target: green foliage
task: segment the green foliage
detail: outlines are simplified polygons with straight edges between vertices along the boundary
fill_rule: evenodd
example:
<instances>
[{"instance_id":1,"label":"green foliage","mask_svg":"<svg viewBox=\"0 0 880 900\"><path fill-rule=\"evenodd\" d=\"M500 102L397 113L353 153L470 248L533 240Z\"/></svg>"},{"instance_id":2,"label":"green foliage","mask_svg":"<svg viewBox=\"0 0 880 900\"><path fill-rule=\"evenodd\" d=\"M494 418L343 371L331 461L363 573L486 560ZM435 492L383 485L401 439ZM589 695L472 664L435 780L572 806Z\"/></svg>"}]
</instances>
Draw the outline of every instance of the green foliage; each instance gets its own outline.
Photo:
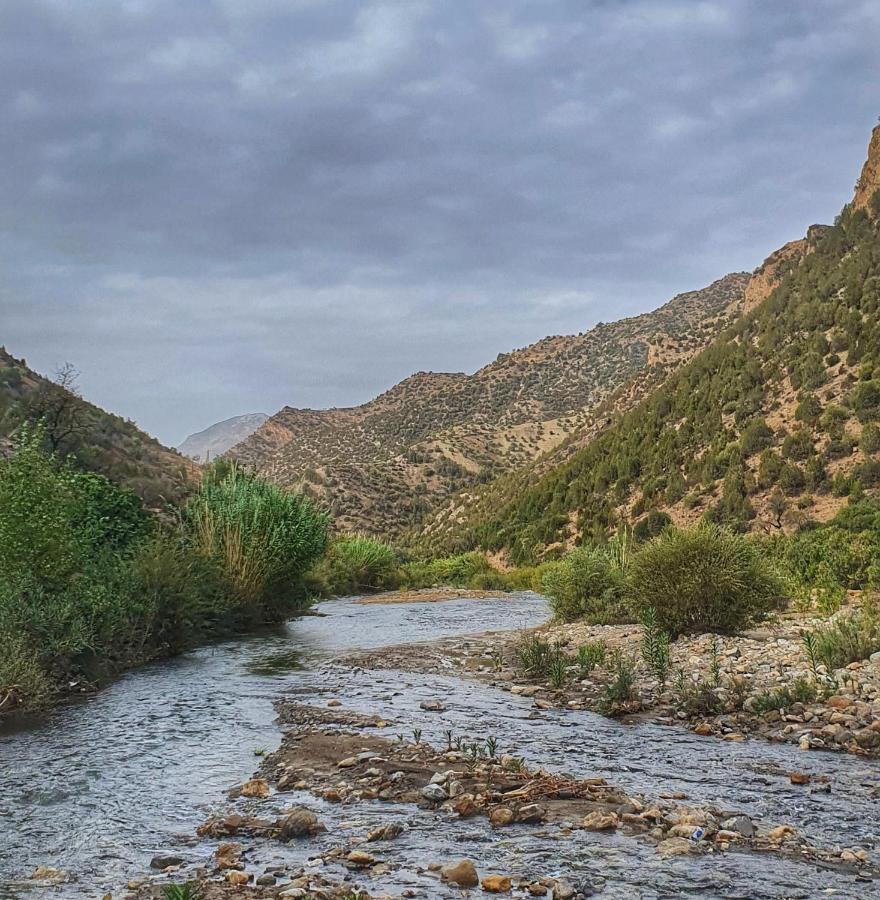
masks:
<instances>
[{"instance_id":1,"label":"green foliage","mask_svg":"<svg viewBox=\"0 0 880 900\"><path fill-rule=\"evenodd\" d=\"M605 624L621 620L625 612L623 604L623 570L619 561L609 551L584 547L573 550L544 574L542 588L557 618L567 622L582 619L595 624Z\"/></svg>"},{"instance_id":2,"label":"green foliage","mask_svg":"<svg viewBox=\"0 0 880 900\"><path fill-rule=\"evenodd\" d=\"M875 421L880 418L880 381L872 380L858 383L847 397L847 401L858 419L862 422Z\"/></svg>"},{"instance_id":3,"label":"green foliage","mask_svg":"<svg viewBox=\"0 0 880 900\"><path fill-rule=\"evenodd\" d=\"M635 667L619 648L611 653L608 662L612 677L611 681L604 686L599 701L599 708L606 714L613 714L634 699L635 692L636 674Z\"/></svg>"},{"instance_id":4,"label":"green foliage","mask_svg":"<svg viewBox=\"0 0 880 900\"><path fill-rule=\"evenodd\" d=\"M817 690L814 683L802 678L796 678L791 683L773 691L765 691L756 695L751 699L750 708L756 715L763 715L772 711L785 711L796 703L807 704L816 700Z\"/></svg>"},{"instance_id":5,"label":"green foliage","mask_svg":"<svg viewBox=\"0 0 880 900\"><path fill-rule=\"evenodd\" d=\"M863 605L861 609L849 615L841 615L834 619L830 624L811 633L810 639L814 654L827 668L829 672L846 667L849 663L867 659L871 654L880 650L880 614L875 603L868 603Z\"/></svg>"},{"instance_id":6,"label":"green foliage","mask_svg":"<svg viewBox=\"0 0 880 900\"><path fill-rule=\"evenodd\" d=\"M195 546L202 555L216 563L242 602L250 606L256 619L280 619L302 595L304 575L324 551L327 539L327 520L304 495L286 491L234 466L220 478L208 477L187 505L185 512L187 527Z\"/></svg>"},{"instance_id":7,"label":"green foliage","mask_svg":"<svg viewBox=\"0 0 880 900\"><path fill-rule=\"evenodd\" d=\"M578 667L579 674L582 679L588 677L594 668L603 664L607 651L606 645L600 641L588 642L578 648L575 659L575 662Z\"/></svg>"},{"instance_id":8,"label":"green foliage","mask_svg":"<svg viewBox=\"0 0 880 900\"><path fill-rule=\"evenodd\" d=\"M759 452L772 445L773 439L773 433L763 418L756 418L751 420L742 432L741 439L742 450L747 455L751 455Z\"/></svg>"},{"instance_id":9,"label":"green foliage","mask_svg":"<svg viewBox=\"0 0 880 900\"><path fill-rule=\"evenodd\" d=\"M391 546L383 542L364 536L339 536L332 541L327 551L309 573L309 582L316 592L324 595L335 596L390 589L396 586L398 565L397 554Z\"/></svg>"},{"instance_id":10,"label":"green foliage","mask_svg":"<svg viewBox=\"0 0 880 900\"><path fill-rule=\"evenodd\" d=\"M163 896L164 900L198 900L200 893L196 882L192 881L187 883L167 885L163 887Z\"/></svg>"},{"instance_id":11,"label":"green foliage","mask_svg":"<svg viewBox=\"0 0 880 900\"><path fill-rule=\"evenodd\" d=\"M89 686L151 657L179 651L203 639L277 616L283 610L274 597L270 603L252 603L252 596L244 597L216 554L202 554L193 543L190 531L149 518L137 496L96 474L81 471L68 462L60 463L41 449L40 434L25 434L20 448L8 459L0 460L0 647L0 708L45 705L69 683ZM248 524L253 531L266 521L255 513Z\"/></svg>"},{"instance_id":12,"label":"green foliage","mask_svg":"<svg viewBox=\"0 0 880 900\"><path fill-rule=\"evenodd\" d=\"M443 585L468 587L475 578L494 572L485 555L479 551L428 560L408 562L402 565L398 574L401 587L413 589Z\"/></svg>"},{"instance_id":13,"label":"green foliage","mask_svg":"<svg viewBox=\"0 0 880 900\"><path fill-rule=\"evenodd\" d=\"M859 446L863 453L868 454L872 454L880 452L880 426L872 422L865 425L860 436Z\"/></svg>"},{"instance_id":14,"label":"green foliage","mask_svg":"<svg viewBox=\"0 0 880 900\"><path fill-rule=\"evenodd\" d=\"M633 538L637 543L641 543L655 536L672 523L670 516L666 513L656 509L651 509L648 514L637 522L633 529Z\"/></svg>"},{"instance_id":15,"label":"green foliage","mask_svg":"<svg viewBox=\"0 0 880 900\"><path fill-rule=\"evenodd\" d=\"M644 630L642 646L642 652L643 660L659 683L661 687L665 687L670 667L670 644L669 635L658 626L656 613L653 607L647 607L642 611L641 620Z\"/></svg>"},{"instance_id":16,"label":"green foliage","mask_svg":"<svg viewBox=\"0 0 880 900\"><path fill-rule=\"evenodd\" d=\"M657 625L673 637L686 632L735 632L762 618L778 603L783 593L782 584L754 541L712 525L704 524L688 530L669 528L638 551L632 559L627 578L627 592L633 613L640 615L651 606L655 609Z\"/></svg>"},{"instance_id":17,"label":"green foliage","mask_svg":"<svg viewBox=\"0 0 880 900\"><path fill-rule=\"evenodd\" d=\"M768 550L799 584L809 586L831 582L849 589L857 589L867 584L873 567L880 556L880 530L855 530L855 527L870 524L873 515L870 500L844 508L832 524L801 531L789 537L776 539L768 544ZM854 526L851 530L844 523Z\"/></svg>"}]
</instances>

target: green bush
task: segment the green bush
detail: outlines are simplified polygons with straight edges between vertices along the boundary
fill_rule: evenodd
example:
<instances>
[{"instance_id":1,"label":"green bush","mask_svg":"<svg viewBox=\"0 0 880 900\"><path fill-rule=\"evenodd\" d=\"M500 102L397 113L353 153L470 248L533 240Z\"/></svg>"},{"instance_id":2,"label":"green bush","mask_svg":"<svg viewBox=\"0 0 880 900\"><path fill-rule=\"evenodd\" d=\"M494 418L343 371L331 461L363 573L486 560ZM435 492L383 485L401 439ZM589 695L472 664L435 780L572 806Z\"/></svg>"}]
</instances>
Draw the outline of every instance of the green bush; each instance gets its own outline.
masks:
<instances>
[{"instance_id":1,"label":"green bush","mask_svg":"<svg viewBox=\"0 0 880 900\"><path fill-rule=\"evenodd\" d=\"M543 575L542 592L547 596L556 617L564 621L583 620L601 625L626 619L623 601L623 569L609 553L603 550L584 547L573 550Z\"/></svg>"},{"instance_id":2,"label":"green bush","mask_svg":"<svg viewBox=\"0 0 880 900\"><path fill-rule=\"evenodd\" d=\"M626 579L627 596L633 615L641 616L646 609L654 607L657 625L673 637L683 633L706 632L733 633L764 617L779 601L783 592L781 582L754 541L710 524L703 524L691 529L668 528L634 554Z\"/></svg>"},{"instance_id":3,"label":"green bush","mask_svg":"<svg viewBox=\"0 0 880 900\"><path fill-rule=\"evenodd\" d=\"M396 586L398 562L394 549L386 543L366 537L356 536L339 536L332 541L326 553L318 562L309 575L310 583L322 594L332 596L348 595L378 590L387 590Z\"/></svg>"},{"instance_id":4,"label":"green bush","mask_svg":"<svg viewBox=\"0 0 880 900\"><path fill-rule=\"evenodd\" d=\"M286 491L234 466L219 478L211 477L205 479L185 509L187 528L195 547L204 557L215 562L242 603L250 605L255 618L267 621L280 619L303 598L305 574L326 549L328 520L304 495Z\"/></svg>"},{"instance_id":5,"label":"green bush","mask_svg":"<svg viewBox=\"0 0 880 900\"><path fill-rule=\"evenodd\" d=\"M845 667L853 662L867 659L871 654L880 650L880 615L875 605L870 602L853 614L836 618L831 624L810 633L810 643L816 658L826 665L829 672Z\"/></svg>"}]
</instances>

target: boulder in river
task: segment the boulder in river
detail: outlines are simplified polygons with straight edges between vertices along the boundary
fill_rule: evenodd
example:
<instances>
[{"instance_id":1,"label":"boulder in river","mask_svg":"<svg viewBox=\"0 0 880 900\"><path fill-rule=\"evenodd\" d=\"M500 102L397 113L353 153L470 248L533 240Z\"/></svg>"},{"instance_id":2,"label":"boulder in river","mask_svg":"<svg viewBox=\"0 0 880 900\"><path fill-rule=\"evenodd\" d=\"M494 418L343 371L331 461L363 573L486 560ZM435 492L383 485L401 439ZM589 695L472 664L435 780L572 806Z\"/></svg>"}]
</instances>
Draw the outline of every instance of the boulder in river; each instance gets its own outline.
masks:
<instances>
[{"instance_id":1,"label":"boulder in river","mask_svg":"<svg viewBox=\"0 0 880 900\"><path fill-rule=\"evenodd\" d=\"M470 860L464 859L455 863L446 865L441 868L441 876L443 880L457 885L464 888L476 887L479 883L479 879L478 874L474 865Z\"/></svg>"},{"instance_id":2,"label":"boulder in river","mask_svg":"<svg viewBox=\"0 0 880 900\"><path fill-rule=\"evenodd\" d=\"M313 812L303 807L296 807L285 816L277 820L275 824L278 831L278 836L281 841L288 842L295 838L308 837L326 830Z\"/></svg>"}]
</instances>

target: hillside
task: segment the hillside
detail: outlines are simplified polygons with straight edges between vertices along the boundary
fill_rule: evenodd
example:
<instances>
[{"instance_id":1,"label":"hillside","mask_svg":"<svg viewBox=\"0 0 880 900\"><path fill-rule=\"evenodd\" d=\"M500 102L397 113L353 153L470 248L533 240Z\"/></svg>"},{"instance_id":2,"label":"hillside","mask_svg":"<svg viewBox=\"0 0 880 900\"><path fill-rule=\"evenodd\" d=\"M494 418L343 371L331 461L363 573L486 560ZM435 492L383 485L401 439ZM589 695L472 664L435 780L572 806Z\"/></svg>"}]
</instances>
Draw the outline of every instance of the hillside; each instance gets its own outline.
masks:
<instances>
[{"instance_id":1,"label":"hillside","mask_svg":"<svg viewBox=\"0 0 880 900\"><path fill-rule=\"evenodd\" d=\"M850 497L877 490L880 480L880 156L880 127L874 129L868 156L853 199L830 228L812 227L804 241L793 242L770 256L745 289L750 310L655 391L561 460L545 457L538 466L492 484L469 502L459 497L457 506L424 529L429 541L442 545L502 551L513 561L528 561L628 522L649 529L664 521L692 522L704 516L742 530L791 530L810 520L828 521Z\"/></svg>"},{"instance_id":2,"label":"hillside","mask_svg":"<svg viewBox=\"0 0 880 900\"><path fill-rule=\"evenodd\" d=\"M597 327L578 335L549 337L523 349L504 354L474 374L418 372L362 407L316 411L286 407L226 454L254 468L261 474L285 486L300 486L329 505L338 528L395 536L418 523L460 491L522 467L584 428L603 401L639 376L661 379L699 351L741 312L750 275L739 273L726 276L703 289L681 294L653 312Z\"/></svg>"},{"instance_id":3,"label":"hillside","mask_svg":"<svg viewBox=\"0 0 880 900\"><path fill-rule=\"evenodd\" d=\"M194 471L194 465L141 430L132 422L107 412L83 399L76 390L75 375L69 368L61 373L61 385L46 378L29 368L24 360L17 359L0 346L0 453L8 451L12 444L14 432L24 423L45 420L48 448L60 456L72 455L82 468L99 472L135 491L152 508L180 499L186 492Z\"/></svg>"},{"instance_id":4,"label":"hillside","mask_svg":"<svg viewBox=\"0 0 880 900\"><path fill-rule=\"evenodd\" d=\"M247 438L270 417L264 413L251 413L230 418L214 424L203 430L188 436L177 448L182 455L200 462L206 462L221 455L234 446Z\"/></svg>"}]
</instances>

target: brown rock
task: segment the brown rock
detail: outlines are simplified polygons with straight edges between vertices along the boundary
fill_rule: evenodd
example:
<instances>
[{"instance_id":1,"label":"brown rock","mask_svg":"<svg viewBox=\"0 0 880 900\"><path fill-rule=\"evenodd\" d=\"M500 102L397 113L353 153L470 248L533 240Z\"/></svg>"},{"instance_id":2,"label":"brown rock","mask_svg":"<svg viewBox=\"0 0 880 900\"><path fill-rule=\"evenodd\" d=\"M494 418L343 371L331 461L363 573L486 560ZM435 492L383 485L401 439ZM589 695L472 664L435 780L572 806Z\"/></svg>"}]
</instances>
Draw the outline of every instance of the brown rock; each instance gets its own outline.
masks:
<instances>
[{"instance_id":1,"label":"brown rock","mask_svg":"<svg viewBox=\"0 0 880 900\"><path fill-rule=\"evenodd\" d=\"M537 823L543 821L546 814L544 809L540 806L536 804L528 804L520 808L517 812L516 817L516 821L522 823Z\"/></svg>"},{"instance_id":2,"label":"brown rock","mask_svg":"<svg viewBox=\"0 0 880 900\"><path fill-rule=\"evenodd\" d=\"M275 826L278 831L278 836L281 841L286 842L296 838L308 837L326 830L314 813L303 807L297 807L285 816L276 820Z\"/></svg>"},{"instance_id":3,"label":"brown rock","mask_svg":"<svg viewBox=\"0 0 880 900\"><path fill-rule=\"evenodd\" d=\"M667 858L679 855L685 855L691 852L692 846L690 841L681 837L671 837L660 842L657 846L656 851L663 858Z\"/></svg>"},{"instance_id":4,"label":"brown rock","mask_svg":"<svg viewBox=\"0 0 880 900\"><path fill-rule=\"evenodd\" d=\"M352 850L346 857L347 861L358 867L365 867L373 865L376 861L374 856L364 851L356 850Z\"/></svg>"},{"instance_id":5,"label":"brown rock","mask_svg":"<svg viewBox=\"0 0 880 900\"><path fill-rule=\"evenodd\" d=\"M494 874L496 875L489 875L482 879L481 884L482 889L489 893L506 893L510 891L512 886L510 878L506 876Z\"/></svg>"},{"instance_id":6,"label":"brown rock","mask_svg":"<svg viewBox=\"0 0 880 900\"><path fill-rule=\"evenodd\" d=\"M233 870L226 872L225 878L227 882L233 885L244 885L248 883L251 877L244 872Z\"/></svg>"},{"instance_id":7,"label":"brown rock","mask_svg":"<svg viewBox=\"0 0 880 900\"><path fill-rule=\"evenodd\" d=\"M514 812L510 808L504 807L496 807L490 811L489 816L490 823L496 827L502 827L511 824L515 818Z\"/></svg>"},{"instance_id":8,"label":"brown rock","mask_svg":"<svg viewBox=\"0 0 880 900\"><path fill-rule=\"evenodd\" d=\"M456 863L447 865L441 868L441 876L443 880L465 888L476 887L479 883L479 878L474 865L470 860L464 859Z\"/></svg>"},{"instance_id":9,"label":"brown rock","mask_svg":"<svg viewBox=\"0 0 880 900\"><path fill-rule=\"evenodd\" d=\"M794 835L796 831L794 827L787 825L782 825L770 830L767 836L770 841L776 843L780 843L784 841L789 837Z\"/></svg>"},{"instance_id":10,"label":"brown rock","mask_svg":"<svg viewBox=\"0 0 880 900\"><path fill-rule=\"evenodd\" d=\"M244 783L240 791L241 796L245 797L263 799L269 796L269 788L268 784L264 779L258 778L253 778Z\"/></svg>"},{"instance_id":11,"label":"brown rock","mask_svg":"<svg viewBox=\"0 0 880 900\"><path fill-rule=\"evenodd\" d=\"M712 726L708 723L700 723L693 729L695 733L699 735L706 736L711 735L713 732Z\"/></svg>"},{"instance_id":12,"label":"brown rock","mask_svg":"<svg viewBox=\"0 0 880 900\"><path fill-rule=\"evenodd\" d=\"M846 709L854 705L854 701L847 697L840 695L833 695L826 702L827 706L833 709Z\"/></svg>"},{"instance_id":13,"label":"brown rock","mask_svg":"<svg viewBox=\"0 0 880 900\"><path fill-rule=\"evenodd\" d=\"M612 812L608 813L604 813L598 810L597 809L585 816L581 824L585 829L593 831L607 831L616 829L618 822L618 816Z\"/></svg>"},{"instance_id":14,"label":"brown rock","mask_svg":"<svg viewBox=\"0 0 880 900\"><path fill-rule=\"evenodd\" d=\"M793 772L789 774L790 782L795 785L805 785L810 783L811 779L811 775L799 772Z\"/></svg>"}]
</instances>

